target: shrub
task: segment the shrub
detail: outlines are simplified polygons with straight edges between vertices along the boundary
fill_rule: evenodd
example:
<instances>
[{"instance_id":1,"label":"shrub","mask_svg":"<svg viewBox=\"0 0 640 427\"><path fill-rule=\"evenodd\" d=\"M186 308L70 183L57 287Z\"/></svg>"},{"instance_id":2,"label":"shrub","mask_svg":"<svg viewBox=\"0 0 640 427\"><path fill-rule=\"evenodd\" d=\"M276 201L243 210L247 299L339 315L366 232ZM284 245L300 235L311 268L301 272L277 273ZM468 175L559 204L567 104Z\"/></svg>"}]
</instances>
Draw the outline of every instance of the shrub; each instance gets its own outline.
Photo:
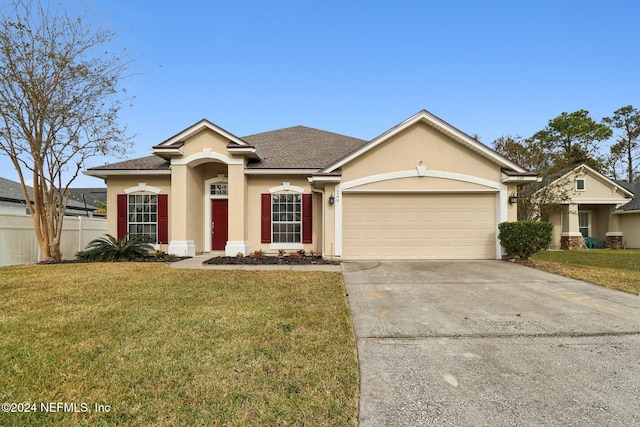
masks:
<instances>
[{"instance_id":1,"label":"shrub","mask_svg":"<svg viewBox=\"0 0 640 427\"><path fill-rule=\"evenodd\" d=\"M283 249L279 249L278 252L279 256L282 257L285 255L286 251Z\"/></svg>"},{"instance_id":2,"label":"shrub","mask_svg":"<svg viewBox=\"0 0 640 427\"><path fill-rule=\"evenodd\" d=\"M504 222L499 224L499 240L510 258L517 256L525 261L534 254L547 247L551 241L553 225L548 222L520 221L518 222Z\"/></svg>"},{"instance_id":3,"label":"shrub","mask_svg":"<svg viewBox=\"0 0 640 427\"><path fill-rule=\"evenodd\" d=\"M244 257L244 253L240 252L239 251L236 255L236 258L239 259L243 259Z\"/></svg>"},{"instance_id":4,"label":"shrub","mask_svg":"<svg viewBox=\"0 0 640 427\"><path fill-rule=\"evenodd\" d=\"M294 260L298 260L302 259L303 255L298 252L293 251L295 252L289 252L289 259Z\"/></svg>"},{"instance_id":5,"label":"shrub","mask_svg":"<svg viewBox=\"0 0 640 427\"><path fill-rule=\"evenodd\" d=\"M154 249L146 236L131 236L127 234L120 240L108 234L102 237L92 240L84 251L80 251L76 255L77 258L93 261L132 261L147 256Z\"/></svg>"},{"instance_id":6,"label":"shrub","mask_svg":"<svg viewBox=\"0 0 640 427\"><path fill-rule=\"evenodd\" d=\"M266 255L264 251L262 250L257 250L252 253L252 257L258 259L262 259L266 257Z\"/></svg>"}]
</instances>

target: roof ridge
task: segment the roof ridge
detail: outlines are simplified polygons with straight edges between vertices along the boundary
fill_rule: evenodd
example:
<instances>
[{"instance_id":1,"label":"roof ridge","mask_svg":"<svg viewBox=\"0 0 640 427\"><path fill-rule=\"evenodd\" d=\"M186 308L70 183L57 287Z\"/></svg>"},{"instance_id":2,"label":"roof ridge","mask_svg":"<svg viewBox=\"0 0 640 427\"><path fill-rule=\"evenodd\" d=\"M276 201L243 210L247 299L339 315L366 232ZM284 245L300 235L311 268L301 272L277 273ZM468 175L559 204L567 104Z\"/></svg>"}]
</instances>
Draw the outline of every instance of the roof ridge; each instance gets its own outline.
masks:
<instances>
[{"instance_id":1,"label":"roof ridge","mask_svg":"<svg viewBox=\"0 0 640 427\"><path fill-rule=\"evenodd\" d=\"M296 126L291 126L279 129L272 130L268 131L255 133L250 135L246 135L241 138L249 138L254 137L260 135L265 135L295 129L306 129L310 130L338 136L343 137L354 139L362 141L369 141L364 139L334 132L321 129L313 127L302 125L294 125Z\"/></svg>"}]
</instances>

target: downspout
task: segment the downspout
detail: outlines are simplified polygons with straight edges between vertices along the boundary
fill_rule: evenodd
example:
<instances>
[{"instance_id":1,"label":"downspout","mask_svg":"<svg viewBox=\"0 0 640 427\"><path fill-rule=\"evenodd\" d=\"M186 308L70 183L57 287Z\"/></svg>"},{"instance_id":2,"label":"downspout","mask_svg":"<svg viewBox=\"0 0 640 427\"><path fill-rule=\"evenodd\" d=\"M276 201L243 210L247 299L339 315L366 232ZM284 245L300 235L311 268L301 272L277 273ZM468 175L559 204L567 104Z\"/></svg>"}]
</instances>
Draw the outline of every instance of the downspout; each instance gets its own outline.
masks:
<instances>
[{"instance_id":1,"label":"downspout","mask_svg":"<svg viewBox=\"0 0 640 427\"><path fill-rule=\"evenodd\" d=\"M324 190L320 190L316 189L311 186L311 189L312 193L316 193L321 194L321 213L322 217L321 234L321 255L323 259L324 257L324 252L325 232L325 213L324 209L325 209L324 205L325 199L325 194Z\"/></svg>"}]
</instances>

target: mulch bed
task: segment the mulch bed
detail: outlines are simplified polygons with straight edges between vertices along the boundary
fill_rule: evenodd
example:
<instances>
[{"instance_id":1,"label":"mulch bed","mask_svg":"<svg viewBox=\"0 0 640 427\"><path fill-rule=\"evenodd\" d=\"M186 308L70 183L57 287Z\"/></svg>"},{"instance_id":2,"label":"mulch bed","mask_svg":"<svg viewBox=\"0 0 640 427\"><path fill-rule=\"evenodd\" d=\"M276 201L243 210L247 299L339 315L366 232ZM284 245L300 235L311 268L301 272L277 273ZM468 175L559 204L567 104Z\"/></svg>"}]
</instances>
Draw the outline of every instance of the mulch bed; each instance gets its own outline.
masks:
<instances>
[{"instance_id":1,"label":"mulch bed","mask_svg":"<svg viewBox=\"0 0 640 427\"><path fill-rule=\"evenodd\" d=\"M203 262L203 264L222 265L310 265L314 264L333 265L338 265L338 262L324 259L320 256L303 256L298 259L287 256L280 257L274 256L267 256L258 258L254 257L241 257L243 258L224 256L226 257L214 257Z\"/></svg>"},{"instance_id":2,"label":"mulch bed","mask_svg":"<svg viewBox=\"0 0 640 427\"><path fill-rule=\"evenodd\" d=\"M180 257L176 256L174 257L166 256L162 257L148 256L149 257L139 258L133 261L124 260L120 260L110 261L111 262L144 262L167 263L171 263L187 259L192 257ZM84 259L64 259L60 261L41 261L37 263L41 265L64 264L81 263L100 262L102 261L92 261Z\"/></svg>"}]
</instances>

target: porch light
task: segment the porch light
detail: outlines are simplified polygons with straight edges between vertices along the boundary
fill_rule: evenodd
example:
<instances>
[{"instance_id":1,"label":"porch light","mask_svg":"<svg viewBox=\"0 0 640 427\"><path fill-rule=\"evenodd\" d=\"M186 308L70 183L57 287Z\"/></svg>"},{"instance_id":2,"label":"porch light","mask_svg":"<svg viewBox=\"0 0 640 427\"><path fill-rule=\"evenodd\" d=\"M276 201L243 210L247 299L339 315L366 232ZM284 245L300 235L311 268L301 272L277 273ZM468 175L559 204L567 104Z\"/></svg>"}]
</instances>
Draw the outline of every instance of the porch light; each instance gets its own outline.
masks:
<instances>
[{"instance_id":1,"label":"porch light","mask_svg":"<svg viewBox=\"0 0 640 427\"><path fill-rule=\"evenodd\" d=\"M334 205L335 201L335 198L332 193L331 195L330 195L328 200L330 205Z\"/></svg>"},{"instance_id":2,"label":"porch light","mask_svg":"<svg viewBox=\"0 0 640 427\"><path fill-rule=\"evenodd\" d=\"M518 197L516 196L515 192L516 191L512 192L508 199L509 204L513 204L517 203Z\"/></svg>"}]
</instances>

